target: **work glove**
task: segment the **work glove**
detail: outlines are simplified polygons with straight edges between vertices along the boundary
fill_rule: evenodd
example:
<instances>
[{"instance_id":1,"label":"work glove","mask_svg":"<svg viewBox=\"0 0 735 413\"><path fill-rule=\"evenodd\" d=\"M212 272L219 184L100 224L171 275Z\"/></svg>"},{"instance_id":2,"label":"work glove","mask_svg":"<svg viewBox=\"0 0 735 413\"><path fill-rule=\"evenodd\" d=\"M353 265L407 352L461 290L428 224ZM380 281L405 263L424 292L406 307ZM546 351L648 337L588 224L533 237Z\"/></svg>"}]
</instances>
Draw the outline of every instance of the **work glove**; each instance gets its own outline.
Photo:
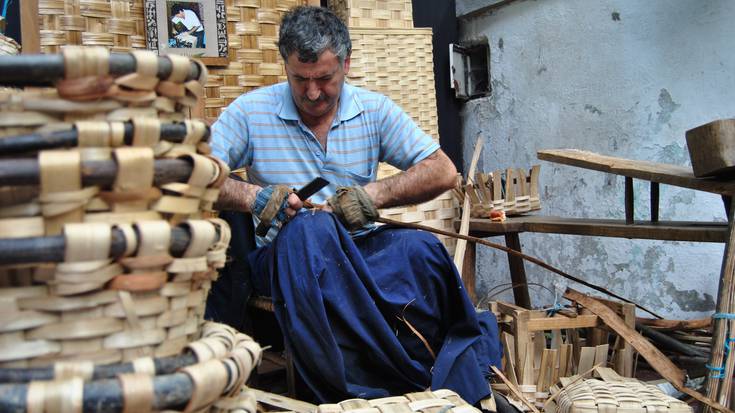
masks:
<instances>
[{"instance_id":1,"label":"work glove","mask_svg":"<svg viewBox=\"0 0 735 413\"><path fill-rule=\"evenodd\" d=\"M328 199L327 202L333 212L349 231L353 231L361 228L367 224L376 220L379 216L377 209L363 187L359 186L352 186L350 187L338 187L335 194Z\"/></svg>"},{"instance_id":2,"label":"work glove","mask_svg":"<svg viewBox=\"0 0 735 413\"><path fill-rule=\"evenodd\" d=\"M263 188L258 191L252 209L252 211L260 220L256 229L256 235L261 236L265 236L272 227L280 228L287 220L287 216L285 212L288 206L287 199L291 191L286 185L271 185Z\"/></svg>"}]
</instances>

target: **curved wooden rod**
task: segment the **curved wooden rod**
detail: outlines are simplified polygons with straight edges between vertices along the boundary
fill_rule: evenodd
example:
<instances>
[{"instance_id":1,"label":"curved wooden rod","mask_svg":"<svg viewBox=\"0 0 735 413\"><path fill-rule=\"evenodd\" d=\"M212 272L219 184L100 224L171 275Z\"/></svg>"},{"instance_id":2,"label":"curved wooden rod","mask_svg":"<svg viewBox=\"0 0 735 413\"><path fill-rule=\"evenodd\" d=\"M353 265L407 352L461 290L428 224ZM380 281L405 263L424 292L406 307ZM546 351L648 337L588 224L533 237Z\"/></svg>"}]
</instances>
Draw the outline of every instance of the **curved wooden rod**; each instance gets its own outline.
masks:
<instances>
[{"instance_id":1,"label":"curved wooden rod","mask_svg":"<svg viewBox=\"0 0 735 413\"><path fill-rule=\"evenodd\" d=\"M603 288L573 276L541 260L505 246L487 241L479 238L438 229L422 225L402 222L380 217L375 221L387 224L404 227L422 230L443 235L465 240L501 250L505 252L522 258L570 280L615 298L624 302L632 304L641 309L660 319L663 318L651 310L643 306Z\"/></svg>"}]
</instances>

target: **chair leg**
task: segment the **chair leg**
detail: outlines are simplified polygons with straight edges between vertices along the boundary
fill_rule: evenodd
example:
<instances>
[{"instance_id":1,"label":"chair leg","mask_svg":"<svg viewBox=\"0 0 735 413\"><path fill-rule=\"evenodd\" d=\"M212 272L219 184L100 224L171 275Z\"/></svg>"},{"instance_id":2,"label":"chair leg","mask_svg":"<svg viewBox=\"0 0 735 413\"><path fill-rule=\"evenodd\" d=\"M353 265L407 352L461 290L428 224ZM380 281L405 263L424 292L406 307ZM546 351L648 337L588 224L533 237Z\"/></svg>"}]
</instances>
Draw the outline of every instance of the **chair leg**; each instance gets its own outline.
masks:
<instances>
[{"instance_id":1,"label":"chair leg","mask_svg":"<svg viewBox=\"0 0 735 413\"><path fill-rule=\"evenodd\" d=\"M293 360L293 356L290 350L288 350L284 342L284 352L286 367L287 394L289 397L296 398L296 376L295 368Z\"/></svg>"}]
</instances>

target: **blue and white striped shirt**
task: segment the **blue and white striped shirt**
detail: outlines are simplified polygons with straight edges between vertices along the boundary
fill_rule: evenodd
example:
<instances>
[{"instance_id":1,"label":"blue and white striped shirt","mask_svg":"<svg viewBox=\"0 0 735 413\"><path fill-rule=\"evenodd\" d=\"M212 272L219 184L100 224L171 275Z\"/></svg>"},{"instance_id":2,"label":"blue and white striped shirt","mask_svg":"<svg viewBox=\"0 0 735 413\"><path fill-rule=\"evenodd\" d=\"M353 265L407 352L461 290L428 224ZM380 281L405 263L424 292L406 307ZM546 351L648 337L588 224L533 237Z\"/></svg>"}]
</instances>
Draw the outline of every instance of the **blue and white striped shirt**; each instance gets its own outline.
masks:
<instances>
[{"instance_id":1,"label":"blue and white striped shirt","mask_svg":"<svg viewBox=\"0 0 735 413\"><path fill-rule=\"evenodd\" d=\"M379 162L386 162L402 170L406 170L439 149L439 145L423 132L403 110L385 96L345 83L340 96L338 110L327 136L326 152L313 133L301 122L288 85L284 82L252 91L239 97L226 108L212 128L212 153L223 160L233 169L246 168L249 182L261 186L281 184L298 189L319 175L331 183L311 198L314 203L324 203L336 190L338 186L364 185L376 180Z\"/></svg>"}]
</instances>

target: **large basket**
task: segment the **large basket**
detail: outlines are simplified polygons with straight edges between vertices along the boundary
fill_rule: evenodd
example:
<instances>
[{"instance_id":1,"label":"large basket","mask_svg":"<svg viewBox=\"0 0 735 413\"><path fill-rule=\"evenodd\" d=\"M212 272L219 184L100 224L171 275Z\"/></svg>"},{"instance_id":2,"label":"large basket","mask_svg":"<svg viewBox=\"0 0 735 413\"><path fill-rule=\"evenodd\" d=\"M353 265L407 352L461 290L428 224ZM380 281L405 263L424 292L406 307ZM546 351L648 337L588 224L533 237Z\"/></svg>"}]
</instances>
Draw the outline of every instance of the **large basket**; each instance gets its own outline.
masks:
<instances>
[{"instance_id":1,"label":"large basket","mask_svg":"<svg viewBox=\"0 0 735 413\"><path fill-rule=\"evenodd\" d=\"M47 411L70 412L125 412L176 411L256 413L255 395L243 386L252 371L261 359L261 347L249 337L221 324L207 322L203 329L203 338L188 344L182 353L169 357L154 358L146 357L119 364L99 364L88 361L70 363L58 362L49 367L32 369L0 368L0 411L25 411L34 412Z\"/></svg>"},{"instance_id":2,"label":"large basket","mask_svg":"<svg viewBox=\"0 0 735 413\"><path fill-rule=\"evenodd\" d=\"M413 28L412 8L412 4L411 0L329 0L328 4L351 29L358 28Z\"/></svg>"},{"instance_id":3,"label":"large basket","mask_svg":"<svg viewBox=\"0 0 735 413\"><path fill-rule=\"evenodd\" d=\"M171 122L158 119L183 119L185 109L196 105L206 78L206 68L185 57L160 58L146 51L130 55L111 55L103 48L68 48L63 56L3 57L9 71L0 77L8 83L23 77L23 64L41 65L39 78L27 79L35 84L56 83L56 88L30 92L0 93L0 166L0 350L0 367L44 366L59 360L127 361L142 356L166 356L179 353L187 343L200 336L206 296L217 269L223 265L230 234L226 222L215 219L204 219L229 172L227 166L209 156L208 129L202 121Z\"/></svg>"}]
</instances>

